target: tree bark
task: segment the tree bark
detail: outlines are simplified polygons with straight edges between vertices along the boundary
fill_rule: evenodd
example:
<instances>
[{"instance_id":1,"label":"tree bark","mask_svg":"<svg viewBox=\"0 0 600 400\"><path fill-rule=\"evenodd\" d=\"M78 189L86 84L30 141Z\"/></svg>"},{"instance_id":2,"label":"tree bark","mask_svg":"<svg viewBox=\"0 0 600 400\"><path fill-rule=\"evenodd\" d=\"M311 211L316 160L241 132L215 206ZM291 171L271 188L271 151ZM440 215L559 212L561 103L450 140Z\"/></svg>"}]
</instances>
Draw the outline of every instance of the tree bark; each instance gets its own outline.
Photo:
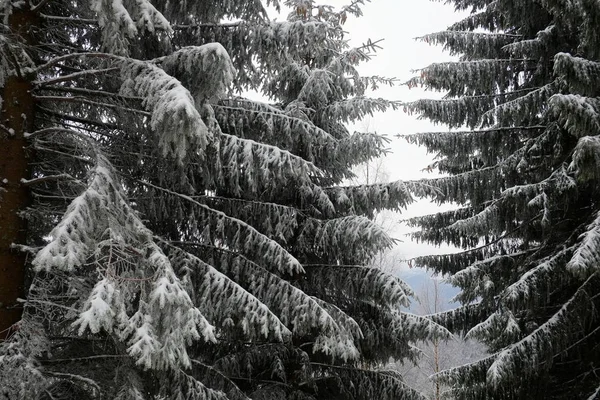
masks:
<instances>
[{"instance_id":1,"label":"tree bark","mask_svg":"<svg viewBox=\"0 0 600 400\"><path fill-rule=\"evenodd\" d=\"M0 136L0 334L0 340L11 335L15 325L21 318L22 308L16 300L26 294L24 286L26 266L26 255L12 248L12 244L25 244L27 237L27 221L18 213L30 204L30 192L20 180L29 178L29 158L25 133L33 128L34 108L31 79L21 73L14 54L4 54L13 61L14 74L8 77L2 90L2 103L0 113L0 119L3 126ZM37 18L36 14L31 10L28 1L20 9L14 8L9 18L9 28L26 45L31 44L31 30Z\"/></svg>"}]
</instances>

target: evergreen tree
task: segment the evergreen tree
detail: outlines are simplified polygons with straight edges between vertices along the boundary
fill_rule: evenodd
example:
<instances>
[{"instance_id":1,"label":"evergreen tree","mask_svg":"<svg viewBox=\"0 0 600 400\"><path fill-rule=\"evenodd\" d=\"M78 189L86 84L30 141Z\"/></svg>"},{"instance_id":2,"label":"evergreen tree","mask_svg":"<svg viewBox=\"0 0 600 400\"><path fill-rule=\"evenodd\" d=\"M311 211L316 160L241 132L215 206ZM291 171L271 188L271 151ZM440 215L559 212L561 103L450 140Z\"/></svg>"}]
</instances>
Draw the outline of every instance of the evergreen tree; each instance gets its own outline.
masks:
<instances>
[{"instance_id":1,"label":"evergreen tree","mask_svg":"<svg viewBox=\"0 0 600 400\"><path fill-rule=\"evenodd\" d=\"M381 155L387 142L382 136L348 132L344 125L374 112L397 107L398 103L367 97L369 87L394 82L383 78L359 76L355 66L368 60L376 45L370 42L359 48L347 48L342 26L348 16L360 16L360 0L338 10L305 0L284 1L291 12L286 22L269 21L264 6L280 7L279 1L155 1L141 0L41 1L35 5L27 0L1 3L4 20L1 37L2 130L0 148L9 150L0 167L2 178L0 316L4 340L0 345L0 397L4 399L110 398L115 399L414 399L422 396L406 387L399 375L375 369L390 357L413 359L417 353L411 341L446 337L449 332L428 320L398 310L409 301L411 290L401 281L367 265L371 257L394 241L369 219L377 209L401 207L412 201L411 193L434 193L419 182L342 187L355 165ZM265 95L269 104L239 96L252 88Z\"/></svg>"},{"instance_id":2,"label":"evergreen tree","mask_svg":"<svg viewBox=\"0 0 600 400\"><path fill-rule=\"evenodd\" d=\"M481 361L442 372L437 377L452 386L455 397L467 399L503 399L598 398L600 391L600 322L597 310L600 305L600 211L599 195L600 141L599 137L600 9L595 1L454 0L456 10L471 10L469 16L443 31L424 36L421 40L441 46L458 57L458 61L429 65L407 84L447 92L442 100L420 100L406 105L406 110L451 128L446 132L423 133L406 136L407 141L424 145L437 156L433 167L448 175L428 182L440 190L442 201L459 205L457 210L411 219L411 225L422 228L415 235L417 239L436 244L447 243L463 249L457 254L420 257L416 263L451 276L451 282L463 289L458 298L464 306L451 312L436 314L434 318L453 330L460 331L489 345L491 355Z\"/></svg>"}]
</instances>

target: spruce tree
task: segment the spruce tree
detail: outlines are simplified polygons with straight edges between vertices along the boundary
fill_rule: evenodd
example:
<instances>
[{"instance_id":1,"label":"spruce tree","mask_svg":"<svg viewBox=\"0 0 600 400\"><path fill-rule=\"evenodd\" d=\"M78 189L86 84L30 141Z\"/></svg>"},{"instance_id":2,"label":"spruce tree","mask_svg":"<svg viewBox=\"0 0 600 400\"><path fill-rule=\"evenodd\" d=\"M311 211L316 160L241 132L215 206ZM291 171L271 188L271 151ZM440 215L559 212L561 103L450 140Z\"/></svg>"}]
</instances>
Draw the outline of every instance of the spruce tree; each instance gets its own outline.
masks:
<instances>
[{"instance_id":1,"label":"spruce tree","mask_svg":"<svg viewBox=\"0 0 600 400\"><path fill-rule=\"evenodd\" d=\"M600 192L599 57L600 9L595 1L518 1L454 0L456 10L471 10L469 15L446 30L421 37L427 43L440 45L459 59L452 62L434 64L422 69L408 84L447 93L442 100L420 100L406 105L405 110L450 128L446 131L404 136L409 142L421 144L437 157L432 167L447 175L428 182L441 191L440 201L457 204L456 210L410 219L410 225L421 228L414 237L433 244L447 243L462 249L456 254L420 257L416 263L449 276L452 283L463 289L458 298L464 305L455 311L433 315L435 319L450 328L487 343L492 355L480 361L441 372L437 377L452 386L452 395L466 399L507 399L598 398L600 391L600 323L598 311L600 304Z\"/></svg>"},{"instance_id":2,"label":"spruce tree","mask_svg":"<svg viewBox=\"0 0 600 400\"><path fill-rule=\"evenodd\" d=\"M402 207L412 201L412 192L423 195L434 191L418 182L344 187L355 165L383 154L387 140L375 134L350 133L344 125L377 111L398 107L398 103L368 97L369 87L393 83L390 79L360 76L355 68L377 49L372 41L359 48L348 48L342 26L347 17L360 16L360 0L338 10L305 0L288 0L283 3L291 12L285 22L270 21L264 6L280 7L280 1L187 1L140 0L42 1L1 2L3 16L0 73L3 103L0 148L9 150L0 167L3 180L0 206L2 278L1 287L0 397L4 399L375 399L421 399L397 374L376 369L390 358L415 359L412 341L449 336L447 331L429 320L399 311L412 292L401 280L368 266L371 257L394 241L369 219L377 209ZM243 97L250 89L260 92L269 102L260 102Z\"/></svg>"}]
</instances>

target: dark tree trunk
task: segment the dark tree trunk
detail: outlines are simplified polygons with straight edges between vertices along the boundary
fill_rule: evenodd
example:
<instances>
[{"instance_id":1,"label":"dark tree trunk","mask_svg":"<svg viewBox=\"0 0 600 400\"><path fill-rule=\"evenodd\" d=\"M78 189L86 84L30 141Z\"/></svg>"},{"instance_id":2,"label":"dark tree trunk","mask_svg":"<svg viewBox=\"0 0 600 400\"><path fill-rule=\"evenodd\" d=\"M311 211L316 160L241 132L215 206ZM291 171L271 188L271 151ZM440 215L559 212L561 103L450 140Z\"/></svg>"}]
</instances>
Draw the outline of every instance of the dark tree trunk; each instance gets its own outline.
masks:
<instances>
[{"instance_id":1,"label":"dark tree trunk","mask_svg":"<svg viewBox=\"0 0 600 400\"><path fill-rule=\"evenodd\" d=\"M34 113L34 102L31 91L32 87L31 78L23 75L16 64L18 59L13 55L8 55L14 62L15 74L7 79L2 90L2 105L0 116L3 127L0 133L0 191L0 339L8 337L12 332L13 325L20 320L22 310L17 302L17 298L25 296L24 280L25 276L26 254L11 248L13 243L24 244L27 236L27 224L25 219L19 216L19 211L30 205L29 189L20 181L29 177L29 160L25 133L32 130ZM9 26L14 34L18 35L24 44L31 44L31 30L37 17L27 3L20 9L14 9L9 19Z\"/></svg>"}]
</instances>

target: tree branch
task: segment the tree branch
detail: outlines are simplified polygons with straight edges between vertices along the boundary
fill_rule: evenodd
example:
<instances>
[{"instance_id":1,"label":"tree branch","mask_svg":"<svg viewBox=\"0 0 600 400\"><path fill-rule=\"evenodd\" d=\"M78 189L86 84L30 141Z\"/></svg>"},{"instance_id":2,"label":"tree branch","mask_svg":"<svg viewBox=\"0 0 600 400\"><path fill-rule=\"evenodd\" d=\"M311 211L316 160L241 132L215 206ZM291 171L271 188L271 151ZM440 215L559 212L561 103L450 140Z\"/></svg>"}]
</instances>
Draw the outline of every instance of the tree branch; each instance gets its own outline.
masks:
<instances>
[{"instance_id":1,"label":"tree branch","mask_svg":"<svg viewBox=\"0 0 600 400\"><path fill-rule=\"evenodd\" d=\"M117 71L120 69L116 67L108 68L94 70L87 70L67 75L60 76L55 78L53 78L46 80L41 80L33 81L33 84L42 86L66 81L73 80L78 78L87 76L100 74Z\"/></svg>"},{"instance_id":2,"label":"tree branch","mask_svg":"<svg viewBox=\"0 0 600 400\"><path fill-rule=\"evenodd\" d=\"M45 182L47 181L54 180L66 179L75 181L79 183L81 182L77 179L68 174L64 173L63 174L53 175L49 175L42 177L31 179L21 179L21 183L26 186L30 186Z\"/></svg>"},{"instance_id":3,"label":"tree branch","mask_svg":"<svg viewBox=\"0 0 600 400\"><path fill-rule=\"evenodd\" d=\"M34 99L41 101L53 101L74 102L78 102L95 106L108 108L130 112L137 113L146 116L150 117L152 113L145 111L121 106L121 105L93 101L86 98L82 96L72 96L68 97L64 96L47 96L33 95Z\"/></svg>"}]
</instances>

